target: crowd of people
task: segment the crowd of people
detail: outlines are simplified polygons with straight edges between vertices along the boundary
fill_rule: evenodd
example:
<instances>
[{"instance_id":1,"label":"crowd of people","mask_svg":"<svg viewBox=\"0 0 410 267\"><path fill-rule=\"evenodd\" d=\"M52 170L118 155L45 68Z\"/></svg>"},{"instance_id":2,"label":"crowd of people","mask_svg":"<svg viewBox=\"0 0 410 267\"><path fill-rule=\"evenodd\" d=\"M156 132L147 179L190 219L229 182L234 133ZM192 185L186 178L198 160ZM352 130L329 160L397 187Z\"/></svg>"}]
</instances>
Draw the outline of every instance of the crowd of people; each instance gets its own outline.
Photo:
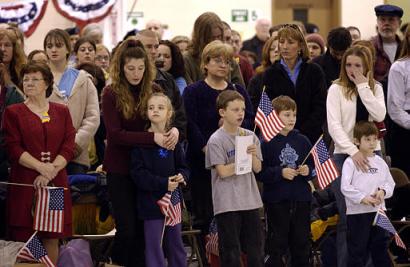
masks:
<instances>
[{"instance_id":1,"label":"crowd of people","mask_svg":"<svg viewBox=\"0 0 410 267\"><path fill-rule=\"evenodd\" d=\"M269 20L261 19L256 22L254 38L243 41L240 34L213 12L204 12L194 21L192 36L178 36L166 41L161 21L149 21L144 29L131 31L111 50L102 44L103 31L94 23L81 28L51 29L44 38L43 50L33 50L26 56L24 49L24 36L15 24L0 24L0 105L1 125L0 170L1 180L17 184L32 184L33 188L9 184L6 192L2 191L0 237L9 240L26 242L33 233L32 205L36 188L47 186L69 187L67 176L86 173L97 169L106 173L116 231L111 253L112 262L125 266L186 266L186 254L181 234L181 218L169 222L159 202L168 194L171 203L184 201L193 218L194 227L201 230L200 245L202 251L213 219L218 227L220 265L229 267L250 266L311 266L310 226L314 191L319 192L313 158L308 156L314 144L322 137L340 174L327 189L334 199L338 220L333 249L322 250L322 266L391 266L388 254L389 234L372 223L378 208L393 210L397 220L410 215L410 207L391 204L409 201L410 187L397 188L388 166L399 168L410 176L410 163L406 156L410 133L410 27L401 27L403 11L399 6L381 5L375 8L377 34L369 40L361 40L360 29L354 26L333 28L324 39L315 25L297 22L272 26ZM255 128L255 118L260 101L266 96L285 127L271 140L266 142ZM71 198L67 189L64 193L64 227L61 233L38 232L51 261L58 263L58 239L72 237ZM235 140L237 136L254 136L246 151L252 158L251 171L238 175L235 166ZM403 261L409 260L407 252L396 255Z\"/></svg>"}]
</instances>

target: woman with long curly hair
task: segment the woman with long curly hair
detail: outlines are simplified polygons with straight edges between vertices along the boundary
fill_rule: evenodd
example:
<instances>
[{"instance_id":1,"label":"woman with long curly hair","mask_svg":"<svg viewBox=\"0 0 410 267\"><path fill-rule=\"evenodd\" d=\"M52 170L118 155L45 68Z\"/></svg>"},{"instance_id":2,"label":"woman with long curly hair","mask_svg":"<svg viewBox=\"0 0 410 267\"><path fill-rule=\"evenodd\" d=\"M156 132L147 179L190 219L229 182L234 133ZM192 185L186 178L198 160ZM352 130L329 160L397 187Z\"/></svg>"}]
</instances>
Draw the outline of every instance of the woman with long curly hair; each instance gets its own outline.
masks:
<instances>
[{"instance_id":1,"label":"woman with long curly hair","mask_svg":"<svg viewBox=\"0 0 410 267\"><path fill-rule=\"evenodd\" d=\"M147 121L143 114L147 111L146 103L152 92L161 91L160 87L153 82L156 75L156 71L143 45L140 41L128 39L123 42L116 48L111 62L110 71L112 83L103 90L102 103L103 119L106 127L107 137L107 146L103 165L107 173L108 186L113 207L116 224L116 234L112 251L112 259L118 264L128 266L144 266L144 248L143 221L138 219L136 203L137 194L136 189L130 175L130 158L131 150L136 147L150 147L156 144L167 149L174 149L177 140L166 134L156 133L146 131Z\"/></svg>"},{"instance_id":2,"label":"woman with long curly hair","mask_svg":"<svg viewBox=\"0 0 410 267\"><path fill-rule=\"evenodd\" d=\"M20 80L20 72L23 66L26 62L26 57L23 48L17 38L15 33L9 29L0 29L0 49L4 54L3 58L3 62L7 69L12 83L8 85L12 85L18 87Z\"/></svg>"},{"instance_id":3,"label":"woman with long curly hair","mask_svg":"<svg viewBox=\"0 0 410 267\"><path fill-rule=\"evenodd\" d=\"M200 68L201 56L203 50L207 44L215 40L223 41L224 26L221 19L214 12L205 12L196 19L192 35L192 41L187 51L184 55L187 83L190 84L204 79L205 78ZM235 61L230 62L230 70L226 78L230 82L244 86L245 84L240 71L238 63Z\"/></svg>"}]
</instances>

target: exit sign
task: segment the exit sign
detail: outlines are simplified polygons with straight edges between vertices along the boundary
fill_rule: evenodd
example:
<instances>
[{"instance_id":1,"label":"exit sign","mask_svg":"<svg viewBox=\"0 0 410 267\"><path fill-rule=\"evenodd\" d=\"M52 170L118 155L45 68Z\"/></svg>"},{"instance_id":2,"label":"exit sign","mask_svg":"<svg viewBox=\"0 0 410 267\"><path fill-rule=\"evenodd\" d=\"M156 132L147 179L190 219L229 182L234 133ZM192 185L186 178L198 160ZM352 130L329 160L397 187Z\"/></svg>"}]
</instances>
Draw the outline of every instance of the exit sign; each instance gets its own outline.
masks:
<instances>
[{"instance_id":1,"label":"exit sign","mask_svg":"<svg viewBox=\"0 0 410 267\"><path fill-rule=\"evenodd\" d=\"M248 10L244 9L233 9L232 11L231 9L232 21L233 22L248 22Z\"/></svg>"}]
</instances>

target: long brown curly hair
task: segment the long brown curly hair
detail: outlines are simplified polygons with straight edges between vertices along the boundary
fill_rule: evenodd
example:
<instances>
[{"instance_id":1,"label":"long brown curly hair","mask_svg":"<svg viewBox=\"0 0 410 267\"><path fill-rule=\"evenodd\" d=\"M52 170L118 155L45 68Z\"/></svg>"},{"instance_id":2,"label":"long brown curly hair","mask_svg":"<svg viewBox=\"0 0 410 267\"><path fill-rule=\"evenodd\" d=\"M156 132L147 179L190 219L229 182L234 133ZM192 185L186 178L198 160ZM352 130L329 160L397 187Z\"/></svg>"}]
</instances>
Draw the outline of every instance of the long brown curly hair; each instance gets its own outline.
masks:
<instances>
[{"instance_id":1,"label":"long brown curly hair","mask_svg":"<svg viewBox=\"0 0 410 267\"><path fill-rule=\"evenodd\" d=\"M13 49L13 53L12 57L11 62L7 62L8 66L8 70L10 75L11 81L16 85L18 85L20 80L20 76L19 75L21 70L23 66L26 62L26 57L23 49L21 46L20 42L18 40L16 35L12 30L8 29L1 29L0 32L0 40L6 37L9 39L12 44Z\"/></svg>"},{"instance_id":2,"label":"long brown curly hair","mask_svg":"<svg viewBox=\"0 0 410 267\"><path fill-rule=\"evenodd\" d=\"M351 100L353 95L357 96L358 94L357 86L349 78L346 71L346 63L347 57L352 55L361 58L363 67L364 74L362 74L366 76L368 74L369 81L368 81L371 91L375 94L375 81L373 77L373 66L372 57L370 49L364 46L358 45L359 46L354 46L348 49L344 54L341 63L340 77L334 83L338 84L344 88L343 92L346 99Z\"/></svg>"},{"instance_id":3,"label":"long brown curly hair","mask_svg":"<svg viewBox=\"0 0 410 267\"><path fill-rule=\"evenodd\" d=\"M152 92L152 85L156 75L156 70L153 64L150 60L141 42L131 39L126 40L117 47L113 56L110 67L110 76L112 81L111 88L116 96L116 108L121 111L125 119L133 119L138 112L142 117L146 110L146 104L148 99ZM142 79L140 83L140 88L141 88L138 100L136 102L129 88L129 84L124 73L124 65L131 59L143 59L145 64L145 71Z\"/></svg>"},{"instance_id":4,"label":"long brown curly hair","mask_svg":"<svg viewBox=\"0 0 410 267\"><path fill-rule=\"evenodd\" d=\"M223 24L220 18L215 13L211 12L205 12L198 17L195 22L194 25L191 44L188 50L192 53L193 57L199 59L205 46L213 40L212 32L213 28L218 27L221 31L223 36Z\"/></svg>"}]
</instances>

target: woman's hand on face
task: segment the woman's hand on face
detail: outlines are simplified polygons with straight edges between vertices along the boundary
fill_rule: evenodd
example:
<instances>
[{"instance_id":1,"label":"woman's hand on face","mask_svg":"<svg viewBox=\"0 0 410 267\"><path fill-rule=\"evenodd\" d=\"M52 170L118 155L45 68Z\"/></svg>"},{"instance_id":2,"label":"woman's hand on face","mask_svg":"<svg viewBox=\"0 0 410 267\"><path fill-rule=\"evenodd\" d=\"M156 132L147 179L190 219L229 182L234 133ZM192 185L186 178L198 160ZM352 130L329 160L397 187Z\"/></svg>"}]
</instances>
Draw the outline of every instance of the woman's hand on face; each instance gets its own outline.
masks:
<instances>
[{"instance_id":1,"label":"woman's hand on face","mask_svg":"<svg viewBox=\"0 0 410 267\"><path fill-rule=\"evenodd\" d=\"M34 186L37 190L40 187L44 187L48 185L49 181L48 179L41 175L40 175L38 176L37 176L33 183Z\"/></svg>"},{"instance_id":2,"label":"woman's hand on face","mask_svg":"<svg viewBox=\"0 0 410 267\"><path fill-rule=\"evenodd\" d=\"M165 148L170 149L168 150L173 150L175 147L178 141L179 137L179 130L176 128L174 127L166 133L164 135L165 139L164 142Z\"/></svg>"},{"instance_id":3,"label":"woman's hand on face","mask_svg":"<svg viewBox=\"0 0 410 267\"><path fill-rule=\"evenodd\" d=\"M352 156L351 156L354 163L357 169L362 171L363 172L367 172L367 171L369 168L370 167L368 159L362 154L363 153L359 151Z\"/></svg>"},{"instance_id":4,"label":"woman's hand on face","mask_svg":"<svg viewBox=\"0 0 410 267\"><path fill-rule=\"evenodd\" d=\"M369 79L369 71L365 77L360 71L355 71L351 74L348 74L350 80L356 84L357 85L363 83L368 83Z\"/></svg>"}]
</instances>

